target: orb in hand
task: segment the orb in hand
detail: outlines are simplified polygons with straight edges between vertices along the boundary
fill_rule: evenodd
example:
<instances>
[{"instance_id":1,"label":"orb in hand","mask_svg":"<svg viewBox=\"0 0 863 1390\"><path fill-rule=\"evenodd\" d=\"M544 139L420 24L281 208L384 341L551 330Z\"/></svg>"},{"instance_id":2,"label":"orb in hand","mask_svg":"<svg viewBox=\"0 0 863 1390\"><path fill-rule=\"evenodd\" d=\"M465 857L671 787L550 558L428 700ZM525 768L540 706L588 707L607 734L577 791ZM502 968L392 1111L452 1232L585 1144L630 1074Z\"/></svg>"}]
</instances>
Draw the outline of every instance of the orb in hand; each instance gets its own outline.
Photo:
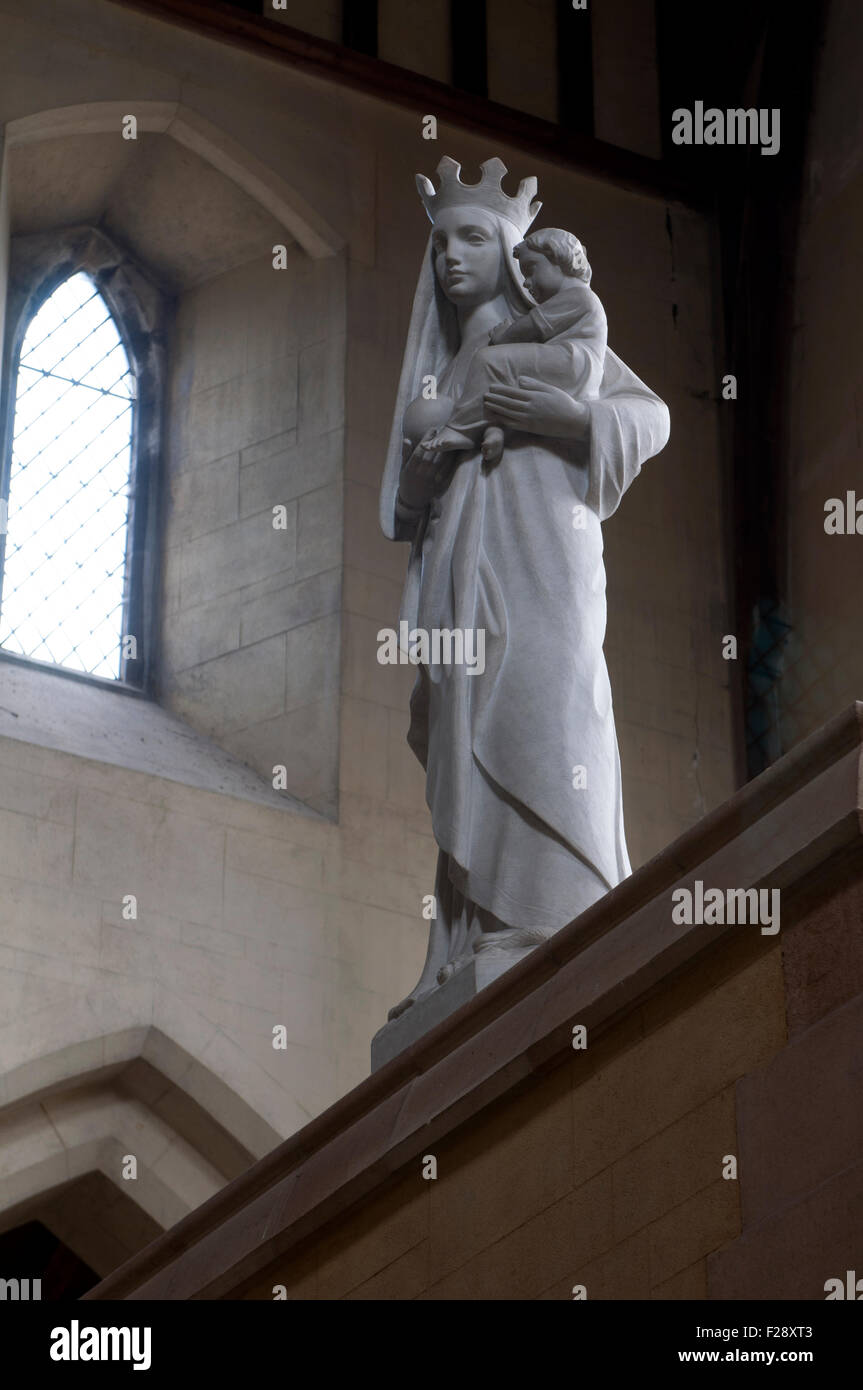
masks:
<instances>
[{"instance_id":1,"label":"orb in hand","mask_svg":"<svg viewBox=\"0 0 863 1390\"><path fill-rule=\"evenodd\" d=\"M403 418L403 435L415 446L430 433L446 426L455 404L450 397L440 396L433 399L418 397L408 405Z\"/></svg>"}]
</instances>

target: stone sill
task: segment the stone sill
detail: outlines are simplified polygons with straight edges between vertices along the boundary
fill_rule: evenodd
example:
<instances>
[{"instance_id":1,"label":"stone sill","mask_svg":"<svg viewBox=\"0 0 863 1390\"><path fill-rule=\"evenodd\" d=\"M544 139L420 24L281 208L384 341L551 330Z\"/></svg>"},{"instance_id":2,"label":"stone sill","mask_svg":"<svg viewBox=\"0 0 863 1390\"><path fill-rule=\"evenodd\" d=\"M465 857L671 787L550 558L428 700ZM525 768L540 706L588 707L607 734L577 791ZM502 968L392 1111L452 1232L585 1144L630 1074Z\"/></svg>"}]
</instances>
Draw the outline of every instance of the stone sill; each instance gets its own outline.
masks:
<instances>
[{"instance_id":1,"label":"stone sill","mask_svg":"<svg viewBox=\"0 0 863 1390\"><path fill-rule=\"evenodd\" d=\"M863 704L857 703L743 788L562 931L107 1278L85 1298L177 1299L230 1297L233 1290L323 1226L384 1185L390 1177L488 1105L571 1054L572 1026L583 1023L594 1037L707 951L731 945L740 931L759 932L758 926L676 925L671 920L671 891L700 879L706 887L781 889L783 929L799 912L804 889L838 856L854 861L854 873L863 861L861 826L861 755ZM766 950L775 948L775 937L758 935Z\"/></svg>"},{"instance_id":2,"label":"stone sill","mask_svg":"<svg viewBox=\"0 0 863 1390\"><path fill-rule=\"evenodd\" d=\"M207 792L217 792L286 812L325 819L293 796L275 791L261 776L166 709L126 687L113 688L59 671L4 658L0 660L0 736L164 779Z\"/></svg>"}]
</instances>

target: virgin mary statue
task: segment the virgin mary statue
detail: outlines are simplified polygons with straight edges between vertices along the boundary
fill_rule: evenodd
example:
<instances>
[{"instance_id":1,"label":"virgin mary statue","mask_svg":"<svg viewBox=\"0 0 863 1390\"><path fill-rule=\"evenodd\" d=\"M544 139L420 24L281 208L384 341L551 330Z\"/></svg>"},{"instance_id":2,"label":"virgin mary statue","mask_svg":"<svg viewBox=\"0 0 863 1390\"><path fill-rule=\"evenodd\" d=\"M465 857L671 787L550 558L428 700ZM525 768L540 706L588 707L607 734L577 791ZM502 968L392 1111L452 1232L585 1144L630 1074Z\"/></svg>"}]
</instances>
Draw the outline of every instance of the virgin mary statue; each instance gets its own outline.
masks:
<instances>
[{"instance_id":1,"label":"virgin mary statue","mask_svg":"<svg viewBox=\"0 0 863 1390\"><path fill-rule=\"evenodd\" d=\"M513 251L538 213L535 178L523 180L514 198L501 188L506 169L498 158L484 162L479 184L464 184L456 161L445 157L438 167L440 190L420 175L416 182L433 227L414 299L381 495L381 525L388 538L412 542L401 619L417 632L462 632L484 651L484 664L420 664L411 702L409 744L426 770L426 796L439 853L427 961L414 991L389 1012L392 1019L473 960L484 984L582 912L631 872L624 835L620 764L604 650L606 607L601 522L612 514L645 461L663 449L669 434L668 408L609 348L598 395L582 402L541 380L521 377L517 386L502 384L484 398L490 419L506 431L503 457L489 468L479 449L435 457L414 445L459 397L471 359L497 323L527 313L535 303L522 284Z\"/></svg>"}]
</instances>

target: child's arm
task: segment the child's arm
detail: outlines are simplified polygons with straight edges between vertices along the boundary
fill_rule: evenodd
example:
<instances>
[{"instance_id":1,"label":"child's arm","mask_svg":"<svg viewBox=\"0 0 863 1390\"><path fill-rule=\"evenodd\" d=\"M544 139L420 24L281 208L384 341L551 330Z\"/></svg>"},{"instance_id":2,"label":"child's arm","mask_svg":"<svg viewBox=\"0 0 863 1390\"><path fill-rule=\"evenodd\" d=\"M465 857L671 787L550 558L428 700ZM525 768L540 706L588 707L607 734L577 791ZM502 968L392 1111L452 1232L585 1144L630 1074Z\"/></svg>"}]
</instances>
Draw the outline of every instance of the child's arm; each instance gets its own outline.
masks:
<instances>
[{"instance_id":1,"label":"child's arm","mask_svg":"<svg viewBox=\"0 0 863 1390\"><path fill-rule=\"evenodd\" d=\"M553 338L565 337L595 344L597 351L604 355L607 339L607 322L602 303L593 291L585 287L574 295L570 293L557 295L532 310L529 316L534 325L534 336L536 341L547 341Z\"/></svg>"},{"instance_id":2,"label":"child's arm","mask_svg":"<svg viewBox=\"0 0 863 1390\"><path fill-rule=\"evenodd\" d=\"M504 321L493 328L489 336L490 345L537 341L537 328L529 312L511 321Z\"/></svg>"}]
</instances>

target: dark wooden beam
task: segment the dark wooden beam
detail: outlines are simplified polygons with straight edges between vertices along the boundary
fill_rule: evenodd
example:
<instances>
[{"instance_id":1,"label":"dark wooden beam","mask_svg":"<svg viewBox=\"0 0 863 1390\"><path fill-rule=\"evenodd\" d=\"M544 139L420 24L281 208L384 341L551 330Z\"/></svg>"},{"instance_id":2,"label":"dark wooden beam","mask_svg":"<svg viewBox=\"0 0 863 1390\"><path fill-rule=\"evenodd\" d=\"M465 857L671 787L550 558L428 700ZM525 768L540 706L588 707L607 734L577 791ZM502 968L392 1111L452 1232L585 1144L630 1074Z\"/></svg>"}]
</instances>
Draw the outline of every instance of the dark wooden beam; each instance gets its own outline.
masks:
<instances>
[{"instance_id":1,"label":"dark wooden beam","mask_svg":"<svg viewBox=\"0 0 863 1390\"><path fill-rule=\"evenodd\" d=\"M556 36L558 91L558 119L561 126L567 130L592 136L594 131L592 26L590 8L575 11L570 0L556 0Z\"/></svg>"},{"instance_id":2,"label":"dark wooden beam","mask_svg":"<svg viewBox=\"0 0 863 1390\"><path fill-rule=\"evenodd\" d=\"M487 8L485 0L474 0L468 5L462 0L450 0L450 22L451 30L453 86L460 90L485 99L488 94L487 29Z\"/></svg>"},{"instance_id":3,"label":"dark wooden beam","mask_svg":"<svg viewBox=\"0 0 863 1390\"><path fill-rule=\"evenodd\" d=\"M703 210L713 209L713 189L690 173L676 171L663 161L654 160L466 92L332 42L318 38L272 20L247 14L219 0L110 0L115 3L185 27L208 38L231 43L326 80L341 83L379 98L466 128L469 132L500 140L548 160L617 187Z\"/></svg>"},{"instance_id":4,"label":"dark wooden beam","mask_svg":"<svg viewBox=\"0 0 863 1390\"><path fill-rule=\"evenodd\" d=\"M377 0L343 0L342 40L345 46L372 57L377 56L378 42L378 7Z\"/></svg>"}]
</instances>

